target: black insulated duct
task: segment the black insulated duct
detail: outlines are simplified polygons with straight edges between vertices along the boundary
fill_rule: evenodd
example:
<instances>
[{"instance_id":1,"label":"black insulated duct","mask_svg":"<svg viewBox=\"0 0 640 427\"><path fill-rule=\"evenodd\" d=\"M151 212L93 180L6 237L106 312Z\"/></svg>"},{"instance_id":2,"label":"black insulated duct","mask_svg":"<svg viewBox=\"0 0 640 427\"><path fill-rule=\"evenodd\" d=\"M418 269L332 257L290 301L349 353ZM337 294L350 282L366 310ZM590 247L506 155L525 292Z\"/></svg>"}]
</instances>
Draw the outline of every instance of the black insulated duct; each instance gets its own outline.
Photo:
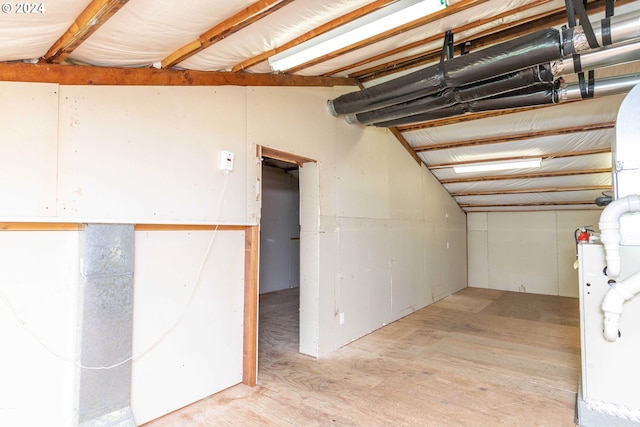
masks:
<instances>
[{"instance_id":1,"label":"black insulated duct","mask_svg":"<svg viewBox=\"0 0 640 427\"><path fill-rule=\"evenodd\" d=\"M477 112L549 104L558 102L558 95L554 83L539 83L523 89L512 91L501 95L488 98L455 105L450 107L436 110L425 113L401 117L393 120L386 120L373 123L374 126L381 127L401 126L418 122L438 119L471 112Z\"/></svg>"},{"instance_id":2,"label":"black insulated duct","mask_svg":"<svg viewBox=\"0 0 640 427\"><path fill-rule=\"evenodd\" d=\"M551 84L554 76L573 73L581 69L592 69L640 59L640 10L615 17L610 17L593 25L596 41L614 42L614 46L609 46L579 55L575 54L591 48L581 27L562 28L562 38L559 31L554 29L543 30L472 53L453 58L358 92L353 92L328 101L328 109L334 116L345 115L346 122L380 126L395 126L463 114L468 112L546 104L564 100L557 94L567 92L566 86L559 88L561 81ZM605 93L604 87L613 88L627 87L626 81L615 82L607 81L596 93ZM577 90L572 87L570 92L573 97Z\"/></svg>"},{"instance_id":3,"label":"black insulated duct","mask_svg":"<svg viewBox=\"0 0 640 427\"><path fill-rule=\"evenodd\" d=\"M529 68L502 76L477 83L457 88L448 88L435 95L421 98L411 101L375 110L352 115L346 115L345 120L351 124L358 123L366 125L375 123L423 113L450 106L495 96L543 82L549 83L553 82L554 77L549 64L545 64Z\"/></svg>"},{"instance_id":4,"label":"black insulated duct","mask_svg":"<svg viewBox=\"0 0 640 427\"><path fill-rule=\"evenodd\" d=\"M356 92L348 93L328 102L328 109L334 115L354 114L381 108L432 95L448 87L458 87L510 73L561 58L559 30L545 29L472 53L457 57L378 85Z\"/></svg>"}]
</instances>

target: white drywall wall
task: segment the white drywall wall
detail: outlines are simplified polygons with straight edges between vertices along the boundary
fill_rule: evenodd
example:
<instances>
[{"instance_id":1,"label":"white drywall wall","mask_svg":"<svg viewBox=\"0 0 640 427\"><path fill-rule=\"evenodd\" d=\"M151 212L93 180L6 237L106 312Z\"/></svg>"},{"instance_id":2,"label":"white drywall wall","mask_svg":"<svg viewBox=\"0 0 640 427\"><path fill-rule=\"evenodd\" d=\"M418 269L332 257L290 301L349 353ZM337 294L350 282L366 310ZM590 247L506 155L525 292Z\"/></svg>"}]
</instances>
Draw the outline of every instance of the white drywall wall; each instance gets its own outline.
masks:
<instances>
[{"instance_id":1,"label":"white drywall wall","mask_svg":"<svg viewBox=\"0 0 640 427\"><path fill-rule=\"evenodd\" d=\"M334 118L325 111L326 100L339 95L345 89L307 88L249 88L247 94L247 137L250 144L267 146L316 160L317 165L301 172L301 352L313 355L323 355L411 312L466 286L466 216L425 167L419 166L388 130L347 125L343 120ZM319 184L317 197L305 181ZM305 193L315 200L305 201ZM279 111L276 116L268 111Z\"/></svg>"},{"instance_id":2,"label":"white drywall wall","mask_svg":"<svg viewBox=\"0 0 640 427\"><path fill-rule=\"evenodd\" d=\"M79 369L76 365L76 334L79 319L77 315L80 271L79 263L80 233L76 231L0 231L0 328L2 340L0 361L0 426L43 426L47 425L72 426L77 415L74 409L76 387L75 374Z\"/></svg>"},{"instance_id":3,"label":"white drywall wall","mask_svg":"<svg viewBox=\"0 0 640 427\"><path fill-rule=\"evenodd\" d=\"M425 168L417 164L387 130L350 126L326 113L325 103L345 90L328 88L146 87L58 86L16 83L3 85L8 102L3 113L24 126L11 127L0 143L5 152L24 141L43 156L34 167L32 156L13 156L11 170L36 170L30 179L0 186L0 199L21 207L15 211L0 211L0 221L47 221L181 224L257 224L260 216L260 162L256 145L267 146L317 160L301 167L301 351L321 356L433 301L466 286L465 215ZM212 294L195 298L199 309L184 319L177 338L169 336L145 359L134 361L134 409L143 421L154 418L206 394L239 382L242 360L235 343L224 354L212 349L242 339L236 316L244 309L238 293L243 289L244 274L236 269L244 263L243 231L232 231L224 253L214 251L205 266L232 265L230 273L212 274L204 290ZM185 288L178 289L200 259L202 240L181 232L163 234L136 235L136 299L134 303L134 345L138 351L157 337L158 328L145 322L182 311ZM235 152L235 169L227 177L218 170L220 150ZM173 391L155 405L143 391L154 387L157 380ZM47 100L26 118L10 105L28 105L30 95ZM21 129L41 116L47 129L34 138ZM163 361L185 360L185 377L177 365L165 370ZM77 254L64 251L63 269L77 261ZM206 336L209 341L192 348L189 340ZM210 356L198 359L201 350ZM22 194L28 194L28 202L21 201ZM231 321L234 327L219 329ZM48 99L57 94L58 103ZM42 405L31 398L30 405ZM58 425L61 418L48 421Z\"/></svg>"},{"instance_id":4,"label":"white drywall wall","mask_svg":"<svg viewBox=\"0 0 640 427\"><path fill-rule=\"evenodd\" d=\"M244 233L231 231L136 231L135 236L134 318L133 347L134 359L132 369L132 407L137 424L141 424L208 396L242 380L243 287L244 259L237 255L244 250Z\"/></svg>"},{"instance_id":5,"label":"white drywall wall","mask_svg":"<svg viewBox=\"0 0 640 427\"><path fill-rule=\"evenodd\" d=\"M576 257L574 232L577 227L597 224L601 210L578 210L574 211L517 212L468 213L468 286L543 294L578 297L578 272L572 267Z\"/></svg>"}]
</instances>

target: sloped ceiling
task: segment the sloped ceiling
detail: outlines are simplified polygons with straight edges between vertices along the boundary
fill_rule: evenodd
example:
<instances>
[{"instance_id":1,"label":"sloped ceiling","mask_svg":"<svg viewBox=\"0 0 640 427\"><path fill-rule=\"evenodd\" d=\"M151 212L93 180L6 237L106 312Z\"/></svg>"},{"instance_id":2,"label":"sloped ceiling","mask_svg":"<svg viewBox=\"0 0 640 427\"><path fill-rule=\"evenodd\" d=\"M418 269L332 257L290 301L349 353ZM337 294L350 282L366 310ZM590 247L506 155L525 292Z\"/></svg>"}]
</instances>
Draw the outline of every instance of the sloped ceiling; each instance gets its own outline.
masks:
<instances>
[{"instance_id":1,"label":"sloped ceiling","mask_svg":"<svg viewBox=\"0 0 640 427\"><path fill-rule=\"evenodd\" d=\"M0 43L0 81L49 81L67 84L255 85L312 86L350 85L368 88L439 62L446 30L453 33L454 56L480 50L546 28L557 28L568 23L565 0L449 0L448 8L279 74L271 71L267 58L394 2L390 0L241 0L225 1L193 0L186 2L159 0L50 0L36 3L4 3L1 10ZM616 113L625 93L555 104L519 107L460 114L433 120L419 120L389 129L416 160L425 164L466 211L570 209L599 209L593 201L611 188L611 149L615 136ZM542 168L456 175L452 167L462 163L538 157L543 159ZM595 81L611 76L640 75L640 62L626 60L595 70ZM606 0L588 1L586 7L591 23L603 20ZM615 1L615 16L640 10L640 1ZM574 82L576 74L563 76L566 82Z\"/></svg>"}]
</instances>

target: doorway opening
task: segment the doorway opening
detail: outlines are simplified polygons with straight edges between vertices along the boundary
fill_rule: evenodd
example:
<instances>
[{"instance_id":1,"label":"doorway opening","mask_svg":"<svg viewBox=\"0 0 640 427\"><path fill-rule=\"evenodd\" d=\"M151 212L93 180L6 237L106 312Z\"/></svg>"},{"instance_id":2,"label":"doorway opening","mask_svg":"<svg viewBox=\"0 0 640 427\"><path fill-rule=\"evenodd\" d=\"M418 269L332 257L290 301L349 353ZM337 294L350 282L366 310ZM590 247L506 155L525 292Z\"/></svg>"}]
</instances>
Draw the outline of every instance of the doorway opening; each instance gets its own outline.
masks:
<instances>
[{"instance_id":1,"label":"doorway opening","mask_svg":"<svg viewBox=\"0 0 640 427\"><path fill-rule=\"evenodd\" d=\"M263 156L262 161L262 176L260 234L259 305L259 367L268 366L272 359L281 357L285 354L298 353L299 341L300 275L300 200L299 169L298 164Z\"/></svg>"},{"instance_id":2,"label":"doorway opening","mask_svg":"<svg viewBox=\"0 0 640 427\"><path fill-rule=\"evenodd\" d=\"M262 162L259 193L261 201L259 268L258 372L263 372L269 369L271 362L283 357L296 356L301 353L317 357L317 314L318 262L316 254L318 250L317 225L319 216L318 169L315 160L261 146L257 154Z\"/></svg>"}]
</instances>

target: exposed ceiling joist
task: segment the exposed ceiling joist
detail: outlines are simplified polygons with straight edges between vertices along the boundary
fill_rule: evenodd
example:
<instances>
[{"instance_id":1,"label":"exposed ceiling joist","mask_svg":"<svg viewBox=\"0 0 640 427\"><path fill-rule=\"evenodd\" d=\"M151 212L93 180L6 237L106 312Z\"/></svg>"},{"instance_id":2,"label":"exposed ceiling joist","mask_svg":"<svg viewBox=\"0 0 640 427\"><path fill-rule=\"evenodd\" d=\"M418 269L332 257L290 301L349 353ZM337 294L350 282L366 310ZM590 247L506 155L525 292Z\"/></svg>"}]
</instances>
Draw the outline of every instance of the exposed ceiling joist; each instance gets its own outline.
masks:
<instances>
[{"instance_id":1,"label":"exposed ceiling joist","mask_svg":"<svg viewBox=\"0 0 640 427\"><path fill-rule=\"evenodd\" d=\"M417 66L427 61L432 62L440 59L441 49L436 49L394 60L371 67L359 70L350 74L351 77L355 77L365 82L377 78L399 71L411 68L414 61L418 61ZM538 0L523 6L503 13L488 19L482 19L456 27L449 29L455 34L461 33L485 25L489 22L498 22L511 15L540 5L548 2L551 0ZM367 62L372 62L410 50L435 42L444 40L444 33L440 33L435 35L397 48L380 55ZM490 31L495 32L510 28L516 25L515 23L505 23L492 28ZM456 45L465 45L470 42L468 37L467 39L454 40ZM535 19L527 17L527 21ZM335 72L344 70L336 70Z\"/></svg>"},{"instance_id":2,"label":"exposed ceiling joist","mask_svg":"<svg viewBox=\"0 0 640 427\"><path fill-rule=\"evenodd\" d=\"M405 52L412 49L420 47L433 42L439 41L444 39L444 32L439 34L404 45L378 55L376 55L341 68L336 69L324 74L326 76L330 76L371 63L376 62L385 58ZM455 33L466 31L485 24L488 22L500 20L517 11L510 10L489 19L482 19L450 29ZM384 64L364 70L360 70L351 74L352 77L361 78L379 69L383 69L391 66L393 62ZM527 9L547 2L551 0L538 0L518 9Z\"/></svg>"},{"instance_id":3,"label":"exposed ceiling joist","mask_svg":"<svg viewBox=\"0 0 640 427\"><path fill-rule=\"evenodd\" d=\"M530 33L539 30L564 24L567 20L566 11L563 7L534 16L529 16L515 22L502 24L484 32L462 39L456 40L456 46L464 46L468 50L476 50ZM431 63L436 62L440 59L440 49L429 51L381 64L349 74L350 77L354 77L364 82L369 81ZM606 0L598 0L588 4L587 9L589 14L601 12L606 8ZM423 45L443 38L443 34L423 40ZM634 0L617 0L619 5L628 3ZM462 31L457 29L453 33Z\"/></svg>"},{"instance_id":4,"label":"exposed ceiling joist","mask_svg":"<svg viewBox=\"0 0 640 427\"><path fill-rule=\"evenodd\" d=\"M487 181L514 180L521 179L527 179L551 177L568 176L591 174L606 173L612 172L610 168L599 168L595 169L590 169L566 171L558 171L538 173L516 174L493 176L485 176L465 178L461 178L440 180L443 185L457 183L463 183Z\"/></svg>"},{"instance_id":5,"label":"exposed ceiling joist","mask_svg":"<svg viewBox=\"0 0 640 427\"><path fill-rule=\"evenodd\" d=\"M591 205L595 205L593 200L586 200L584 201L576 201L554 202L536 202L526 203L492 204L460 204L460 207L465 208L493 208L516 207L525 207L548 206L568 206Z\"/></svg>"},{"instance_id":6,"label":"exposed ceiling joist","mask_svg":"<svg viewBox=\"0 0 640 427\"><path fill-rule=\"evenodd\" d=\"M548 187L524 189L508 190L484 191L451 192L451 195L455 197L470 196L504 195L505 194L520 194L543 193L547 193L571 191L600 190L606 191L611 189L611 186L601 185L594 185L592 186L557 187Z\"/></svg>"},{"instance_id":7,"label":"exposed ceiling joist","mask_svg":"<svg viewBox=\"0 0 640 427\"><path fill-rule=\"evenodd\" d=\"M536 138L594 131L614 128L616 122L606 122L602 123L596 123L589 125L585 125L536 131L531 131L523 133L519 133L498 137L479 138L471 140L456 141L419 146L412 148L417 152L423 152L439 150L474 146L495 144L526 140Z\"/></svg>"},{"instance_id":8,"label":"exposed ceiling joist","mask_svg":"<svg viewBox=\"0 0 640 427\"><path fill-rule=\"evenodd\" d=\"M410 23L394 29L379 34L375 36L353 44L349 46L300 65L289 70L289 72L296 72L309 67L357 50L410 30L436 21L450 14L459 12L478 5L490 0L460 0L459 2L439 11L416 20Z\"/></svg>"},{"instance_id":9,"label":"exposed ceiling joist","mask_svg":"<svg viewBox=\"0 0 640 427\"><path fill-rule=\"evenodd\" d=\"M48 64L0 63L0 81L59 83L63 85L109 85L210 86L232 85L241 86L353 86L357 84L356 80L347 78L334 78L307 76L288 76L276 74L260 74L221 72L207 72L188 70L160 70L152 68L127 68Z\"/></svg>"},{"instance_id":10,"label":"exposed ceiling joist","mask_svg":"<svg viewBox=\"0 0 640 427\"><path fill-rule=\"evenodd\" d=\"M612 149L608 148L603 148L587 150L583 150L570 152L561 152L537 155L519 156L509 156L492 159L492 161L512 161L543 158L541 159L556 159L590 155L595 154L610 153ZM477 160L451 162L436 164L429 164L428 168L431 170L438 169L449 168L460 165L467 165L487 162L486 158Z\"/></svg>"},{"instance_id":11,"label":"exposed ceiling joist","mask_svg":"<svg viewBox=\"0 0 640 427\"><path fill-rule=\"evenodd\" d=\"M377 0L367 5L333 20L310 31L276 48L266 51L261 54L248 59L234 66L231 71L235 72L242 71L267 59L271 56L284 51L313 38L354 20L366 15L396 0Z\"/></svg>"},{"instance_id":12,"label":"exposed ceiling joist","mask_svg":"<svg viewBox=\"0 0 640 427\"><path fill-rule=\"evenodd\" d=\"M84 10L70 27L52 46L44 56L45 61L52 63L59 63L66 59L71 52L98 29L128 2L128 0L93 0Z\"/></svg>"},{"instance_id":13,"label":"exposed ceiling joist","mask_svg":"<svg viewBox=\"0 0 640 427\"><path fill-rule=\"evenodd\" d=\"M213 45L217 41L221 40L259 20L292 2L294 0L260 0L247 7L201 35L195 40L172 53L161 61L162 68L169 68Z\"/></svg>"}]
</instances>

